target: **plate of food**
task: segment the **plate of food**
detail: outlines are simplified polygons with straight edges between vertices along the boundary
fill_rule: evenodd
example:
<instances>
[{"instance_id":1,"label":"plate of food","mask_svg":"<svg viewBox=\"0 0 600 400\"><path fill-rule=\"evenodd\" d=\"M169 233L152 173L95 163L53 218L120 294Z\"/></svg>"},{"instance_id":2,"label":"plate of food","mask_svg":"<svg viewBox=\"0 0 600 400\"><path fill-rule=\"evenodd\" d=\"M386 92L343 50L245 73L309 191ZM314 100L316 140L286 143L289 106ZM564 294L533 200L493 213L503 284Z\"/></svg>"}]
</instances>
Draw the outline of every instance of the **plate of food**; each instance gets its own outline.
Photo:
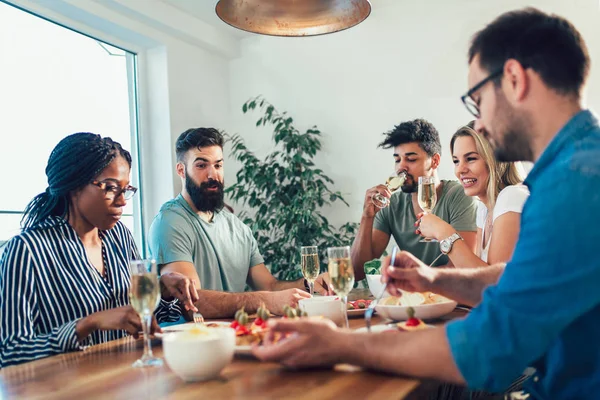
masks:
<instances>
[{"instance_id":1,"label":"plate of food","mask_svg":"<svg viewBox=\"0 0 600 400\"><path fill-rule=\"evenodd\" d=\"M406 311L410 317L404 321L385 324L371 326L371 332L375 333L391 331L392 332L403 332L427 329L432 328L434 326L426 324L423 320L415 317L415 310L411 307ZM363 327L356 330L356 332L368 332L367 327Z\"/></svg>"},{"instance_id":2,"label":"plate of food","mask_svg":"<svg viewBox=\"0 0 600 400\"><path fill-rule=\"evenodd\" d=\"M396 321L408 320L409 316L407 312L409 308L414 309L415 317L421 319L429 319L438 318L452 312L458 303L440 295L429 292L418 293L404 292L402 296L390 296L382 299L375 309L380 316Z\"/></svg>"},{"instance_id":3,"label":"plate of food","mask_svg":"<svg viewBox=\"0 0 600 400\"><path fill-rule=\"evenodd\" d=\"M347 306L347 313L348 317L359 317L364 315L365 311L373 300L362 299L352 301L348 301Z\"/></svg>"}]
</instances>

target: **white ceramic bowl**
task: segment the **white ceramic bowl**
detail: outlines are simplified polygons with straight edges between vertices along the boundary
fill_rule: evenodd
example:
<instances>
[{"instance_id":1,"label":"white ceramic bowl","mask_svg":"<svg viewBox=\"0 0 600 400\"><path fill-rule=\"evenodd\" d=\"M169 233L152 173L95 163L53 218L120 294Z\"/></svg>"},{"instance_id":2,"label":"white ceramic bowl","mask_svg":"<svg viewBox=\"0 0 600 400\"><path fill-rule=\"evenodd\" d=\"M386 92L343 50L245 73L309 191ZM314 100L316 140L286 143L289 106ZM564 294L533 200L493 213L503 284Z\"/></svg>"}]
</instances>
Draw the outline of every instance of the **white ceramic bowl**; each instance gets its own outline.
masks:
<instances>
[{"instance_id":1,"label":"white ceramic bowl","mask_svg":"<svg viewBox=\"0 0 600 400\"><path fill-rule=\"evenodd\" d=\"M341 326L345 325L345 316L346 310L345 310L342 302L338 296L314 296L316 297L301 299L298 303L301 309L306 312L309 317L324 317L333 321L336 325Z\"/></svg>"},{"instance_id":2,"label":"white ceramic bowl","mask_svg":"<svg viewBox=\"0 0 600 400\"><path fill-rule=\"evenodd\" d=\"M164 357L171 370L186 382L203 381L217 377L223 368L230 363L233 357L236 341L235 332L232 328L210 328L209 333L203 334L194 333L189 331L167 333L163 338L163 349Z\"/></svg>"},{"instance_id":3,"label":"white ceramic bowl","mask_svg":"<svg viewBox=\"0 0 600 400\"><path fill-rule=\"evenodd\" d=\"M447 301L431 304L418 305L413 307L415 311L415 317L421 319L431 319L440 317L453 311L457 304L457 302L448 299ZM405 306L377 305L375 309L377 313L381 316L395 321L399 321L408 319L407 310L409 307Z\"/></svg>"},{"instance_id":4,"label":"white ceramic bowl","mask_svg":"<svg viewBox=\"0 0 600 400\"><path fill-rule=\"evenodd\" d=\"M376 298L378 298L378 297L385 286L385 284L381 282L381 275L366 275L367 283L370 291L372 295ZM386 291L383 296L384 298L390 296L390 294Z\"/></svg>"}]
</instances>

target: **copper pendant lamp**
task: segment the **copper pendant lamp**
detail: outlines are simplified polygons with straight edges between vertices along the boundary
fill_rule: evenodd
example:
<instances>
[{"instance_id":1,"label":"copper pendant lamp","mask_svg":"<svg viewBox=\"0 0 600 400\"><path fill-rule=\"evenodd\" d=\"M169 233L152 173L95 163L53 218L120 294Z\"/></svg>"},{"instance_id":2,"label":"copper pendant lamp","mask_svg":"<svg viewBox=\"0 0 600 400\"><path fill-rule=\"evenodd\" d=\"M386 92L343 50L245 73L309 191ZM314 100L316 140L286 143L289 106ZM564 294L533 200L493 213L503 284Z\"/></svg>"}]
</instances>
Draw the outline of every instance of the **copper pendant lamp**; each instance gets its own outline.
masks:
<instances>
[{"instance_id":1,"label":"copper pendant lamp","mask_svg":"<svg viewBox=\"0 0 600 400\"><path fill-rule=\"evenodd\" d=\"M367 18L372 10L369 0L219 0L216 6L216 13L225 23L242 30L261 34L277 36L309 36L327 34L343 30L358 24Z\"/></svg>"}]
</instances>

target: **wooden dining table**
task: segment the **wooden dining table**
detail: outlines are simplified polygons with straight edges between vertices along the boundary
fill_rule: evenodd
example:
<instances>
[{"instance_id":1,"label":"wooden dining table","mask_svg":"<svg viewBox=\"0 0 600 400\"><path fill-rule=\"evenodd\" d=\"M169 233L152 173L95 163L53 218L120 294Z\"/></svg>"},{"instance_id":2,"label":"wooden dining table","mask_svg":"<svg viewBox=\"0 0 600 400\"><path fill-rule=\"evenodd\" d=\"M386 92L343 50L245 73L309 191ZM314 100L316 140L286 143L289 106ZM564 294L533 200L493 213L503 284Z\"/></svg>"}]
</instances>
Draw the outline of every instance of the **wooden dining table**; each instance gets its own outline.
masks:
<instances>
[{"instance_id":1,"label":"wooden dining table","mask_svg":"<svg viewBox=\"0 0 600 400\"><path fill-rule=\"evenodd\" d=\"M236 357L221 373L218 379L202 382L186 383L171 371L166 363L161 367L134 368L130 365L142 355L143 341L128 337L122 339L90 347L83 351L62 354L14 366L7 367L0 370L0 399L87 399L91 398L124 399L267 399L293 398L322 399L414 399L427 398L427 393L435 389L438 383L368 371L355 366L340 365L327 369L290 370L278 364L261 362L250 356ZM350 318L350 329L355 329L365 326L363 318ZM154 354L163 357L161 340L152 340ZM436 322L440 324L449 319L462 315L459 310ZM373 318L373 324L385 323L376 314Z\"/></svg>"}]
</instances>

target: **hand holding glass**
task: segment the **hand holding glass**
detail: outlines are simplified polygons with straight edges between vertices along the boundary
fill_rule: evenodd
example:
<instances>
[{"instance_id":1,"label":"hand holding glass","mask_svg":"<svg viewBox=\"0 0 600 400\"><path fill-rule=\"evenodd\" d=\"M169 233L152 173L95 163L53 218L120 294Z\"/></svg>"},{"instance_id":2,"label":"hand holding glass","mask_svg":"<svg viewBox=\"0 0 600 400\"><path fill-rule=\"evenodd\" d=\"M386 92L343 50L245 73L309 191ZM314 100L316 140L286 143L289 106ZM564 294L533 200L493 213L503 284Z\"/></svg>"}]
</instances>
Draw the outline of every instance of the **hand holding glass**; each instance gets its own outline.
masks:
<instances>
[{"instance_id":1,"label":"hand holding glass","mask_svg":"<svg viewBox=\"0 0 600 400\"><path fill-rule=\"evenodd\" d=\"M131 305L140 317L143 329L144 347L144 351L143 356L132 364L133 367L162 366L163 362L161 358L154 357L152 352L150 340L150 329L155 308L158 306L160 299L160 290L158 278L157 266L155 260L132 260L130 263L131 279L131 284L129 296Z\"/></svg>"},{"instance_id":2,"label":"hand holding glass","mask_svg":"<svg viewBox=\"0 0 600 400\"><path fill-rule=\"evenodd\" d=\"M435 177L430 177L422 176L418 178L418 203L424 213L431 213L437 202L437 195L435 183ZM424 238L419 241L422 242L436 242L437 240L433 238Z\"/></svg>"},{"instance_id":3,"label":"hand holding glass","mask_svg":"<svg viewBox=\"0 0 600 400\"><path fill-rule=\"evenodd\" d=\"M407 175L406 171L402 171L398 174L395 174L389 177L386 181L385 185L392 193L401 188L404 183L406 179ZM388 198L376 192L371 198L372 203L379 208L384 208L388 206L390 201Z\"/></svg>"}]
</instances>

